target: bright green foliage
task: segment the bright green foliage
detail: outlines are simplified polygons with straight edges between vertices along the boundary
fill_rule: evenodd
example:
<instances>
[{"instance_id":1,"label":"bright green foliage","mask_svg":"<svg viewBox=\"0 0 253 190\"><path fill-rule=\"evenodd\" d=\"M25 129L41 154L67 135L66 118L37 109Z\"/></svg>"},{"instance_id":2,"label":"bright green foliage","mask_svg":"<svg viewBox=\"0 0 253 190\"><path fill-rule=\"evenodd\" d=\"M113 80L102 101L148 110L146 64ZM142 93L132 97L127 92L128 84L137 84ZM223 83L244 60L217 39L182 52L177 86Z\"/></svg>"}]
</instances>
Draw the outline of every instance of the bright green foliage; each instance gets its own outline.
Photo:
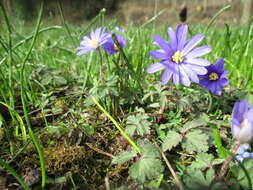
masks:
<instances>
[{"instance_id":1,"label":"bright green foliage","mask_svg":"<svg viewBox=\"0 0 253 190\"><path fill-rule=\"evenodd\" d=\"M183 179L186 185L187 189L204 189L211 188L211 190L218 190L222 189L226 190L226 189L223 184L219 183L215 180L215 170L213 169L217 164L221 164L224 160L225 159L215 159L215 157L211 154L200 152L190 166L186 167L183 177Z\"/></svg>"},{"instance_id":2,"label":"bright green foliage","mask_svg":"<svg viewBox=\"0 0 253 190\"><path fill-rule=\"evenodd\" d=\"M174 131L169 131L162 145L162 150L164 151L171 150L172 148L177 146L182 140L182 135L181 135L178 133Z\"/></svg>"},{"instance_id":3,"label":"bright green foliage","mask_svg":"<svg viewBox=\"0 0 253 190\"><path fill-rule=\"evenodd\" d=\"M205 152L207 151L209 147L208 146L208 135L204 133L200 130L196 129L198 130L194 130L186 134L185 139L183 141L182 146L185 150L185 151L189 153L198 152Z\"/></svg>"},{"instance_id":4,"label":"bright green foliage","mask_svg":"<svg viewBox=\"0 0 253 190\"><path fill-rule=\"evenodd\" d=\"M91 98L92 96L97 97L101 98L100 99L108 97L115 97L119 96L118 84L119 78L118 76L112 75L106 79L104 83L102 83L98 81L94 82L94 87L90 89L89 95L90 95L85 101L85 102L87 106L91 105L95 104L94 103Z\"/></svg>"},{"instance_id":5,"label":"bright green foliage","mask_svg":"<svg viewBox=\"0 0 253 190\"><path fill-rule=\"evenodd\" d=\"M124 152L117 156L113 158L112 163L115 164L122 164L132 159L132 158L137 156L137 154L135 150L131 150L133 151L128 151Z\"/></svg>"},{"instance_id":6,"label":"bright green foliage","mask_svg":"<svg viewBox=\"0 0 253 190\"><path fill-rule=\"evenodd\" d=\"M157 179L160 175L163 172L164 168L160 159L160 157L161 157L158 149L153 145L149 142L142 141L139 143L140 149L141 147L142 152L141 156L137 162L132 165L129 169L129 175L133 178L142 183L144 183L146 180Z\"/></svg>"},{"instance_id":7,"label":"bright green foliage","mask_svg":"<svg viewBox=\"0 0 253 190\"><path fill-rule=\"evenodd\" d=\"M62 74L63 71L59 69L55 69L45 66L41 68L39 68L33 72L33 75L32 80L34 80L38 81L41 85L45 86L58 87L62 86L67 85L67 79Z\"/></svg>"},{"instance_id":8,"label":"bright green foliage","mask_svg":"<svg viewBox=\"0 0 253 190\"><path fill-rule=\"evenodd\" d=\"M225 160L223 159L215 159L213 155L211 154L206 153L202 152L200 152L197 156L195 161L193 162L192 163L190 167L198 169L202 169L211 168L216 165L219 164L220 164Z\"/></svg>"},{"instance_id":9,"label":"bright green foliage","mask_svg":"<svg viewBox=\"0 0 253 190\"><path fill-rule=\"evenodd\" d=\"M135 133L135 132L139 135L145 135L150 134L150 128L151 124L147 119L149 118L147 114L141 113L140 113L136 115L132 115L127 118L127 125L125 131L129 136L133 136Z\"/></svg>"},{"instance_id":10,"label":"bright green foliage","mask_svg":"<svg viewBox=\"0 0 253 190\"><path fill-rule=\"evenodd\" d=\"M167 89L167 86L163 86L160 84L155 84L150 87L151 88L152 86L152 89L148 89L148 92L143 95L142 101L146 101L149 98L153 103L149 105L149 107L160 108L164 109L165 108L166 108L168 101L167 97L169 96L167 95L171 95L171 91L170 93Z\"/></svg>"},{"instance_id":11,"label":"bright green foliage","mask_svg":"<svg viewBox=\"0 0 253 190\"><path fill-rule=\"evenodd\" d=\"M249 186L249 182L246 176L246 174L242 167L243 166L244 166L248 174L251 181L251 185L252 185L253 179L253 173L252 171L253 167L253 163L251 159L245 159L245 161L243 161L242 165L237 164L233 166L232 171L237 177L237 180L239 183L243 188L244 189L250 189Z\"/></svg>"},{"instance_id":12,"label":"bright green foliage","mask_svg":"<svg viewBox=\"0 0 253 190\"><path fill-rule=\"evenodd\" d=\"M135 163L130 167L129 171L129 175L141 183L143 183L147 180L156 179L160 175L163 170L163 166L160 160L158 159L153 158L149 158L141 157L140 160Z\"/></svg>"},{"instance_id":13,"label":"bright green foliage","mask_svg":"<svg viewBox=\"0 0 253 190\"><path fill-rule=\"evenodd\" d=\"M205 189L211 186L212 181L214 180L215 174L214 170L213 169L209 169L205 172L198 169L193 168L189 168L184 178L184 181L186 185L189 189Z\"/></svg>"},{"instance_id":14,"label":"bright green foliage","mask_svg":"<svg viewBox=\"0 0 253 190\"><path fill-rule=\"evenodd\" d=\"M183 128L181 130L182 133L184 133L189 130L195 128L202 126L206 126L208 123L210 119L209 119L208 115L207 115L203 113L203 114L200 115L199 118L189 121L188 122L184 124Z\"/></svg>"}]
</instances>

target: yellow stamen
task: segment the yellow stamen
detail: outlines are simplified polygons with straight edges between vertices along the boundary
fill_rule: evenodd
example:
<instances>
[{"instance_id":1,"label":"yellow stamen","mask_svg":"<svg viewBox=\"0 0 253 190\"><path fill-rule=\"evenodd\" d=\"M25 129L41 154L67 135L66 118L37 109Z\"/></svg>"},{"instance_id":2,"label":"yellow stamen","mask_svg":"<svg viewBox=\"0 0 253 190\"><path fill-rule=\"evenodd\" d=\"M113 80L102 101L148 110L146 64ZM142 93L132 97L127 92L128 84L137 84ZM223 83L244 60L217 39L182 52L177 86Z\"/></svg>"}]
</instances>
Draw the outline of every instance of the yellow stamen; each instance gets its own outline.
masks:
<instances>
[{"instance_id":1,"label":"yellow stamen","mask_svg":"<svg viewBox=\"0 0 253 190\"><path fill-rule=\"evenodd\" d=\"M91 40L90 45L92 48L97 48L99 46L99 42L96 40Z\"/></svg>"},{"instance_id":2,"label":"yellow stamen","mask_svg":"<svg viewBox=\"0 0 253 190\"><path fill-rule=\"evenodd\" d=\"M218 74L214 72L212 72L209 76L209 80L218 80L219 78Z\"/></svg>"},{"instance_id":3,"label":"yellow stamen","mask_svg":"<svg viewBox=\"0 0 253 190\"><path fill-rule=\"evenodd\" d=\"M248 119L246 119L241 123L240 128L242 128L248 125L249 123Z\"/></svg>"},{"instance_id":4,"label":"yellow stamen","mask_svg":"<svg viewBox=\"0 0 253 190\"><path fill-rule=\"evenodd\" d=\"M184 57L183 56L181 52L180 51L176 51L172 57L172 60L176 63L181 63L182 62Z\"/></svg>"}]
</instances>

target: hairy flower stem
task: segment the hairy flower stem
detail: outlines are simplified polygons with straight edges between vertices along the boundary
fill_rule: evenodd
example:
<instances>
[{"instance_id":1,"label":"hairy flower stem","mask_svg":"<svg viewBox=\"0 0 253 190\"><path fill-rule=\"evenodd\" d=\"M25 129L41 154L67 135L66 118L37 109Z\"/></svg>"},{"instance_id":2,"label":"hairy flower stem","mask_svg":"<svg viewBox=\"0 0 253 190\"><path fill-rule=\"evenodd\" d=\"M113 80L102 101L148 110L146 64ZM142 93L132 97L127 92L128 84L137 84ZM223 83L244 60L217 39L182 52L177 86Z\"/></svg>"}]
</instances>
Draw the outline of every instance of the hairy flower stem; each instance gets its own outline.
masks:
<instances>
[{"instance_id":1,"label":"hairy flower stem","mask_svg":"<svg viewBox=\"0 0 253 190\"><path fill-rule=\"evenodd\" d=\"M100 48L98 48L99 55L100 61L100 79L103 83L105 80L104 79L103 66L103 58L102 53Z\"/></svg>"},{"instance_id":2,"label":"hairy flower stem","mask_svg":"<svg viewBox=\"0 0 253 190\"><path fill-rule=\"evenodd\" d=\"M224 162L221 168L218 176L218 180L221 181L224 176L227 172L229 164L230 164L233 159L233 156L229 156ZM232 155L236 154L237 151L240 145L241 144L237 141L233 146L231 150Z\"/></svg>"},{"instance_id":3,"label":"hairy flower stem","mask_svg":"<svg viewBox=\"0 0 253 190\"><path fill-rule=\"evenodd\" d=\"M207 112L208 114L210 112L213 104L213 99L212 95L208 89L208 94L207 92L209 100Z\"/></svg>"},{"instance_id":4,"label":"hairy flower stem","mask_svg":"<svg viewBox=\"0 0 253 190\"><path fill-rule=\"evenodd\" d=\"M154 142L156 146L159 150L162 156L162 157L164 160L172 175L175 180L177 187L178 185L179 190L184 190L184 187L182 183L177 176L176 173L172 167L169 161L166 157L164 153L155 141Z\"/></svg>"}]
</instances>

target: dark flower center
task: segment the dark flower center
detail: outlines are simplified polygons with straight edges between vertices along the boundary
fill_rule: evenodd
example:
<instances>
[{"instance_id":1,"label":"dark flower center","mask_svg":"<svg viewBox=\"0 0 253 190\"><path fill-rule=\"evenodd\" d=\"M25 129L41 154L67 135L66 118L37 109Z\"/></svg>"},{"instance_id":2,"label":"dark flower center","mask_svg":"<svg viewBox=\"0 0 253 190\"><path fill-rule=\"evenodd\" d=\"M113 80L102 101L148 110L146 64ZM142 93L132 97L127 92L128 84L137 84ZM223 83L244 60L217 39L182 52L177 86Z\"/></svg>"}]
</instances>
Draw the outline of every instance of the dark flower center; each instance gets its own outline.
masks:
<instances>
[{"instance_id":1,"label":"dark flower center","mask_svg":"<svg viewBox=\"0 0 253 190\"><path fill-rule=\"evenodd\" d=\"M172 57L172 60L176 63L181 63L182 62L184 57L183 57L182 53L178 50L179 51L176 51Z\"/></svg>"},{"instance_id":2,"label":"dark flower center","mask_svg":"<svg viewBox=\"0 0 253 190\"><path fill-rule=\"evenodd\" d=\"M213 72L209 74L209 80L214 81L219 79L219 77L217 73Z\"/></svg>"}]
</instances>

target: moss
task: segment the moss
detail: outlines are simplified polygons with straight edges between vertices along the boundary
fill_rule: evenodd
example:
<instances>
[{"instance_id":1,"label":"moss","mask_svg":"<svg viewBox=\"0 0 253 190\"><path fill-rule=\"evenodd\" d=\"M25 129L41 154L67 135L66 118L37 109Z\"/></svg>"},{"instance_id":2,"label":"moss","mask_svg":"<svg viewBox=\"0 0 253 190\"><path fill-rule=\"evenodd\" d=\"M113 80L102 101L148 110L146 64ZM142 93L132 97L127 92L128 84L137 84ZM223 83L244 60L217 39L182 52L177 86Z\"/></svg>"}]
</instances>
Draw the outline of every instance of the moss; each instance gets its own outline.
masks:
<instances>
[{"instance_id":1,"label":"moss","mask_svg":"<svg viewBox=\"0 0 253 190\"><path fill-rule=\"evenodd\" d=\"M62 145L64 146L57 147L53 147L45 148L44 151L46 161L46 165L47 173L52 174L56 174L60 176L65 174L66 172L79 173L81 168L82 168L88 155L86 154L88 154L84 147L73 145L72 146L68 145Z\"/></svg>"}]
</instances>

